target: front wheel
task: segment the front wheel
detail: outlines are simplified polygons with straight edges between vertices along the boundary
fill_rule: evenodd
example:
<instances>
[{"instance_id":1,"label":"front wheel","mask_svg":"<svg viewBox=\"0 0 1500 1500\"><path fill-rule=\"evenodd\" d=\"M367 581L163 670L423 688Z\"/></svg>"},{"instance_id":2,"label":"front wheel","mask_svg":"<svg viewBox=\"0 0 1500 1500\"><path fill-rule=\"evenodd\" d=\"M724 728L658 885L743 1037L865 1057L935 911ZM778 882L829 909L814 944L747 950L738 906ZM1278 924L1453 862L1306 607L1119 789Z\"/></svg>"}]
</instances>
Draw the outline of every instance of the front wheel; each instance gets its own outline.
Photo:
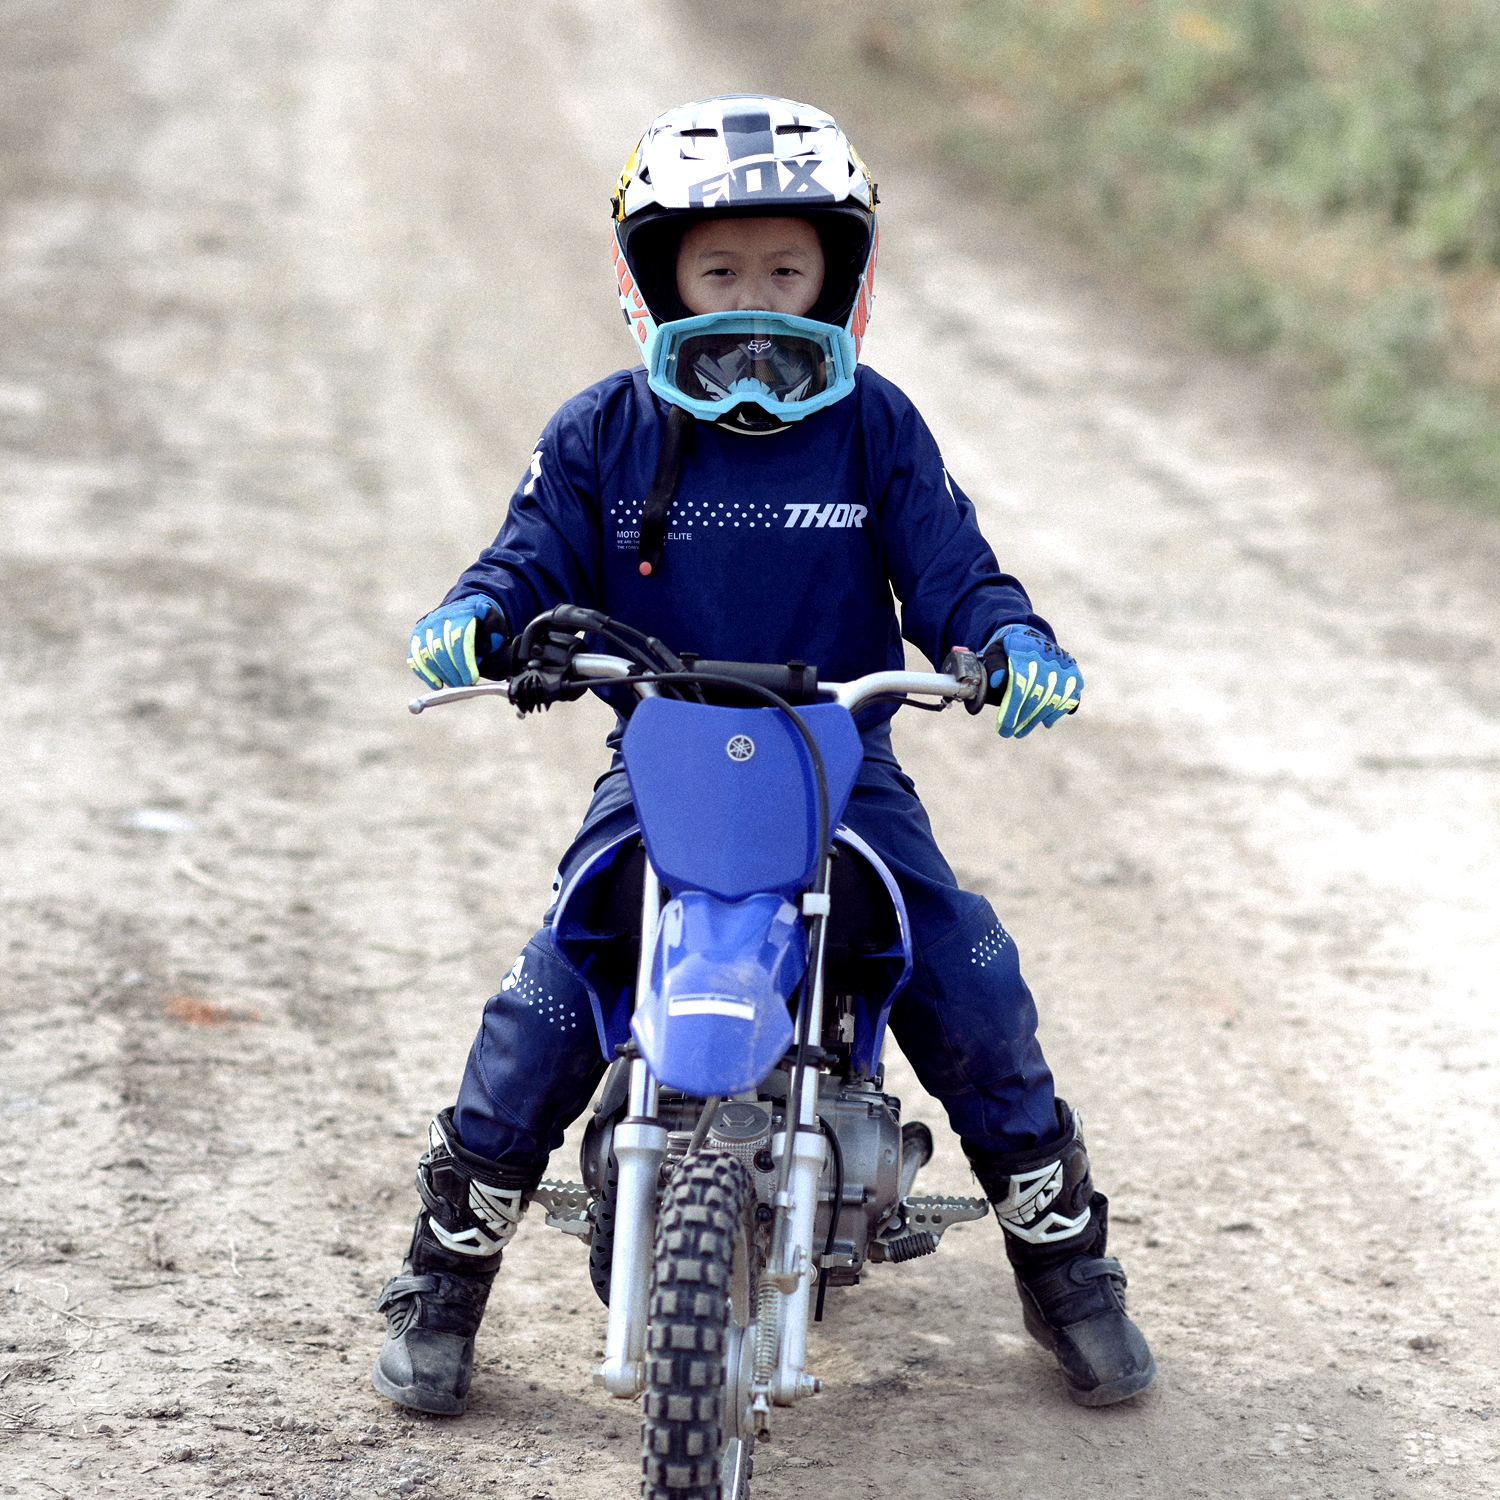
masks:
<instances>
[{"instance_id":1,"label":"front wheel","mask_svg":"<svg viewBox=\"0 0 1500 1500\"><path fill-rule=\"evenodd\" d=\"M748 1170L731 1155L699 1152L678 1167L668 1187L658 1219L650 1312L647 1387L644 1401L642 1493L646 1500L747 1500L751 1445L748 1427L748 1371L729 1368L749 1359L747 1331L755 1303L755 1192Z\"/></svg>"}]
</instances>

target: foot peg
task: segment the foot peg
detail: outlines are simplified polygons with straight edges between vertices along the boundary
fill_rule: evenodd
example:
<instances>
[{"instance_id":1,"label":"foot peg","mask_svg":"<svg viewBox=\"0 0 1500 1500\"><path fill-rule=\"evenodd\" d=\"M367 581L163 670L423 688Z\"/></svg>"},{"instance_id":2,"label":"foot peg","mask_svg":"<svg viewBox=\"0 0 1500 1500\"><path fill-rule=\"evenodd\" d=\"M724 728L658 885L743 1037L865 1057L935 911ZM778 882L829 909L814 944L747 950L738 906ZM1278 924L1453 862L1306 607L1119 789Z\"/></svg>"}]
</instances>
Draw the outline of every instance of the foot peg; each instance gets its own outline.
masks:
<instances>
[{"instance_id":1,"label":"foot peg","mask_svg":"<svg viewBox=\"0 0 1500 1500\"><path fill-rule=\"evenodd\" d=\"M901 1128L901 1151L900 1200L896 1214L870 1242L869 1259L873 1262L900 1263L935 1252L943 1233L953 1224L985 1217L991 1208L987 1199L933 1195L913 1196L912 1191L918 1171L930 1162L935 1151L931 1128L919 1121L907 1121Z\"/></svg>"},{"instance_id":2,"label":"foot peg","mask_svg":"<svg viewBox=\"0 0 1500 1500\"><path fill-rule=\"evenodd\" d=\"M540 1181L530 1200L544 1209L546 1225L579 1238L588 1244L592 1240L594 1225L590 1212L590 1196L584 1184L549 1179Z\"/></svg>"},{"instance_id":3,"label":"foot peg","mask_svg":"<svg viewBox=\"0 0 1500 1500\"><path fill-rule=\"evenodd\" d=\"M941 1195L920 1195L904 1198L891 1222L870 1244L870 1260L898 1263L934 1252L944 1232L958 1223L982 1219L990 1213L990 1205L987 1199Z\"/></svg>"}]
</instances>

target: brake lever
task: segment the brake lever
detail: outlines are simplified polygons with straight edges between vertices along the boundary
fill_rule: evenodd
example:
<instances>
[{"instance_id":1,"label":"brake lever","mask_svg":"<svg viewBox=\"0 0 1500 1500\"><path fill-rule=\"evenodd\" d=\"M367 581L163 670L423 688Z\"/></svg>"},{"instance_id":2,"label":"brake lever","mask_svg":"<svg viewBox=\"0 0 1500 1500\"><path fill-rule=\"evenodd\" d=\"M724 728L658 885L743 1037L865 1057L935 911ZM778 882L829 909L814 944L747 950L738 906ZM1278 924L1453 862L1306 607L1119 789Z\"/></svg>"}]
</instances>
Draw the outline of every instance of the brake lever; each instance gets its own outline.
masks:
<instances>
[{"instance_id":1,"label":"brake lever","mask_svg":"<svg viewBox=\"0 0 1500 1500\"><path fill-rule=\"evenodd\" d=\"M481 696L509 694L509 681L492 681L461 688L445 688L433 693L422 695L408 701L407 708L412 715L419 715L429 708Z\"/></svg>"}]
</instances>

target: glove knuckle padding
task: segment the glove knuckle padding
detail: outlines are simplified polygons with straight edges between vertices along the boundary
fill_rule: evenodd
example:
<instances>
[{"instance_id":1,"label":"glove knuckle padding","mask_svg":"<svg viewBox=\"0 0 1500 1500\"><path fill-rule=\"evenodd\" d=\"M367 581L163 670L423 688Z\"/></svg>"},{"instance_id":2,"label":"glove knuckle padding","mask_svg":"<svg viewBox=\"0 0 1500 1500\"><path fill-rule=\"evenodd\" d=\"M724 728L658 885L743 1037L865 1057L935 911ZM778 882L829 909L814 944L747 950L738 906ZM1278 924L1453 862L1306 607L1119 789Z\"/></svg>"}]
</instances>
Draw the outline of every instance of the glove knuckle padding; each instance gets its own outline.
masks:
<instances>
[{"instance_id":1,"label":"glove knuckle padding","mask_svg":"<svg viewBox=\"0 0 1500 1500\"><path fill-rule=\"evenodd\" d=\"M467 684L472 685L478 681L478 672L476 652L478 621L477 617L470 620L462 634L464 658L463 665Z\"/></svg>"},{"instance_id":2,"label":"glove knuckle padding","mask_svg":"<svg viewBox=\"0 0 1500 1500\"><path fill-rule=\"evenodd\" d=\"M408 664L412 671L426 683L435 688L440 688L444 685L431 666L427 653L419 636L414 634L411 639L409 647Z\"/></svg>"},{"instance_id":3,"label":"glove knuckle padding","mask_svg":"<svg viewBox=\"0 0 1500 1500\"><path fill-rule=\"evenodd\" d=\"M1074 659L1038 630L1017 624L996 633L982 653L992 688L998 688L1003 680L996 725L1000 736L1023 738L1038 724L1050 728L1060 716L1076 708L1083 681Z\"/></svg>"},{"instance_id":4,"label":"glove knuckle padding","mask_svg":"<svg viewBox=\"0 0 1500 1500\"><path fill-rule=\"evenodd\" d=\"M504 640L503 617L492 600L482 595L472 595L441 606L424 617L415 628L409 662L415 672L436 686L472 686L479 681L479 623L493 616L500 624L487 629L488 651L494 650L497 642Z\"/></svg>"}]
</instances>

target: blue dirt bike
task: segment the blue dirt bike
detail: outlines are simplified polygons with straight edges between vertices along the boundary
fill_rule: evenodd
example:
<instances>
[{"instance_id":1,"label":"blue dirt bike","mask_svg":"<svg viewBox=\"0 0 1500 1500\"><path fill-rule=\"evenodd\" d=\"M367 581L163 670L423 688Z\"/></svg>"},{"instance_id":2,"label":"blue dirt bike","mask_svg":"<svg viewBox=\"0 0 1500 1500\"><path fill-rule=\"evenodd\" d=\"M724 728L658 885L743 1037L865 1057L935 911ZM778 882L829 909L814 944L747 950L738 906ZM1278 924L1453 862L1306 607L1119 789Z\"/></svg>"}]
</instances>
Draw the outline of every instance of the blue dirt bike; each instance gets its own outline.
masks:
<instances>
[{"instance_id":1,"label":"blue dirt bike","mask_svg":"<svg viewBox=\"0 0 1500 1500\"><path fill-rule=\"evenodd\" d=\"M987 1214L986 1199L912 1196L915 1175L933 1154L929 1128L900 1120L900 1100L884 1092L881 1059L887 1016L913 965L905 907L895 880L872 849L839 822L863 759L853 711L880 698L960 700L976 712L985 698L984 667L970 651L954 650L940 673L878 672L848 683L819 683L813 666L700 661L591 610L563 605L534 620L513 648L511 680L420 696L410 711L486 695L504 695L525 714L597 687L630 717L621 748L639 825L596 852L571 877L554 908L553 942L588 983L608 1072L581 1147L582 1184L543 1181L534 1196L551 1224L588 1242L593 1283L609 1309L606 1353L595 1377L615 1398L643 1398L643 1493L651 1500L746 1500L754 1440L768 1435L773 1413L822 1389L805 1367L808 1321L821 1317L826 1287L856 1285L865 1262L900 1262L934 1252L946 1227ZM601 641L619 654L584 650Z\"/></svg>"}]
</instances>

